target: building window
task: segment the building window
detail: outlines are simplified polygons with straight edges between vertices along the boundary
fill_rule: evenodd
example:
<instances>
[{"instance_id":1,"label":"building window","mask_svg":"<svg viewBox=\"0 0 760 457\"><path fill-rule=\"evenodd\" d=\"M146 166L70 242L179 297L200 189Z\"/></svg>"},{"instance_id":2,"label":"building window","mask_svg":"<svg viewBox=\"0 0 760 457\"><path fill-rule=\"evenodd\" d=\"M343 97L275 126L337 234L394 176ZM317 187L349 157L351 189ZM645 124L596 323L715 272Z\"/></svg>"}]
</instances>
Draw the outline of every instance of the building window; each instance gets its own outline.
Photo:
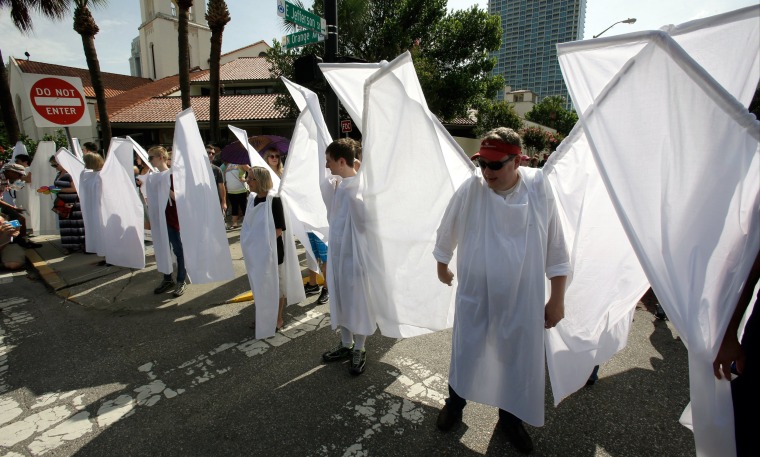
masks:
<instances>
[{"instance_id":1,"label":"building window","mask_svg":"<svg viewBox=\"0 0 760 457\"><path fill-rule=\"evenodd\" d=\"M176 17L177 15L177 8L174 2L170 2L170 6L171 14L172 17Z\"/></svg>"}]
</instances>

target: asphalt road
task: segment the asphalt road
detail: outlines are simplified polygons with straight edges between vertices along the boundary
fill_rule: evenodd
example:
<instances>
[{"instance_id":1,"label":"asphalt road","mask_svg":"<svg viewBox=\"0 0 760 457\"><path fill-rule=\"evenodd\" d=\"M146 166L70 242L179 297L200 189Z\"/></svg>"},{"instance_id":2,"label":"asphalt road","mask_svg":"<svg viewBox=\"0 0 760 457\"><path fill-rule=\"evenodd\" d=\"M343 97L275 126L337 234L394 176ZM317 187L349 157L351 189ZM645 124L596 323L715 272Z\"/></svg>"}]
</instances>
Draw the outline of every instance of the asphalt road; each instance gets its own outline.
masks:
<instances>
[{"instance_id":1,"label":"asphalt road","mask_svg":"<svg viewBox=\"0 0 760 457\"><path fill-rule=\"evenodd\" d=\"M339 341L329 325L329 307L316 304L313 296L302 306L289 306L284 334L265 341L256 340L247 325L253 314L251 303L184 307L180 304L144 311L116 311L91 309L51 294L41 282L22 275L0 279L0 380L0 454L6 456L31 455L68 456L139 455L422 456L519 455L494 428L497 418L496 408L471 403L465 411L463 425L446 435L435 429L436 416L445 394L451 344L449 331L399 341L375 335L368 340L368 365L365 374L352 378L345 363L322 365L319 354ZM536 447L534 455L559 456L690 456L695 454L692 433L677 422L688 401L687 352L669 323L658 321L643 307L636 312L628 347L602 367L597 385L579 391L554 408L547 383L547 424L541 428L527 427Z\"/></svg>"}]
</instances>

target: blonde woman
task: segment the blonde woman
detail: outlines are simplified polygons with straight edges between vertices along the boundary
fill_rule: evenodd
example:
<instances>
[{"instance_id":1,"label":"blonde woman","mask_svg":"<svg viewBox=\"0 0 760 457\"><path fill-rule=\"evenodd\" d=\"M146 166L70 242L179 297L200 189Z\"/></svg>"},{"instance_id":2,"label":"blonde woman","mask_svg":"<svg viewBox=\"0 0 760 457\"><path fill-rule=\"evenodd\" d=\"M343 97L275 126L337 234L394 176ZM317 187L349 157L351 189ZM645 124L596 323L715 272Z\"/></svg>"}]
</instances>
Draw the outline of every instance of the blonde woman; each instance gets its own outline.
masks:
<instances>
[{"instance_id":1,"label":"blonde woman","mask_svg":"<svg viewBox=\"0 0 760 457\"><path fill-rule=\"evenodd\" d=\"M254 294L256 306L256 320L249 326L256 330L256 338L265 338L271 336L282 327L286 293L284 284L285 276L283 265L285 256L284 235L286 228L284 212L281 200L270 192L273 186L270 173L265 167L253 167L249 170L247 182L252 194L248 201L248 206L241 231L240 239L251 288Z\"/></svg>"},{"instance_id":2,"label":"blonde woman","mask_svg":"<svg viewBox=\"0 0 760 457\"><path fill-rule=\"evenodd\" d=\"M278 177L282 177L283 169L283 165L281 155L279 151L275 148L271 148L264 151L263 156L266 162L269 166L275 173Z\"/></svg>"}]
</instances>

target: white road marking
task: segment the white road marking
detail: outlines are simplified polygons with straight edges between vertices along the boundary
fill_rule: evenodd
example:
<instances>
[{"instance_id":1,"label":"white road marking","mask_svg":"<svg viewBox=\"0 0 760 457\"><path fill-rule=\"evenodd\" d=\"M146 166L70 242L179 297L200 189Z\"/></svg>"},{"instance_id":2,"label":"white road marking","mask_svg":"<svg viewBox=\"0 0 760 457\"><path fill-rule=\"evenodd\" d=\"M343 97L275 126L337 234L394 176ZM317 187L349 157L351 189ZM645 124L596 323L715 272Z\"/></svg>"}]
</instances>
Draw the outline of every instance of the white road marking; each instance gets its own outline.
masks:
<instances>
[{"instance_id":1,"label":"white road marking","mask_svg":"<svg viewBox=\"0 0 760 457\"><path fill-rule=\"evenodd\" d=\"M300 380L307 377L308 376L325 367L327 365L320 365L316 367L295 378L294 378L279 386L274 390L278 390L292 383Z\"/></svg>"}]
</instances>

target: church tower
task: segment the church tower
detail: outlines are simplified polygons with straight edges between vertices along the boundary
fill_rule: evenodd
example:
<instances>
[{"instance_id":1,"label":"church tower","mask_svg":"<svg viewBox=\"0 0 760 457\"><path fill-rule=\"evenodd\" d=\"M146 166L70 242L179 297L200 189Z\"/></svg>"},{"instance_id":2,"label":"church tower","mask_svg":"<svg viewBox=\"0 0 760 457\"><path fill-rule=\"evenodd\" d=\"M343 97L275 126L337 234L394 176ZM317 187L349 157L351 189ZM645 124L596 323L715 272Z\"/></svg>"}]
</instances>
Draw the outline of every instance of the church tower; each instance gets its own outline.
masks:
<instances>
[{"instance_id":1,"label":"church tower","mask_svg":"<svg viewBox=\"0 0 760 457\"><path fill-rule=\"evenodd\" d=\"M179 8L173 0L140 0L141 21L137 42L133 44L133 51L130 61L133 75L145 77L155 80L178 74L178 14ZM188 35L190 60L190 68L199 67L203 69L209 69L210 43L211 31L205 19L205 0L194 0L189 13Z\"/></svg>"}]
</instances>

